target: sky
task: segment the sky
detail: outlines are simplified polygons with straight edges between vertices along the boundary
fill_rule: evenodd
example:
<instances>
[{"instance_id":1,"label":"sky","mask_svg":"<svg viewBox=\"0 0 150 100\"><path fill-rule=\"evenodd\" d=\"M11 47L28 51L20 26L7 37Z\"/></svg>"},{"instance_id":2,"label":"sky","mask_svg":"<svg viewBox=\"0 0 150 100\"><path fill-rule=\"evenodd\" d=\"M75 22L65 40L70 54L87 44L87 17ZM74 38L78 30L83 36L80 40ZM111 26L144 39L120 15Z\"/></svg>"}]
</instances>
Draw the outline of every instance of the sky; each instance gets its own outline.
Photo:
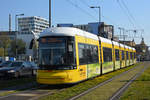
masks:
<instances>
[{"instance_id":1,"label":"sky","mask_svg":"<svg viewBox=\"0 0 150 100\"><path fill-rule=\"evenodd\" d=\"M150 46L150 38L149 40L150 34L149 35L150 29L150 21L149 23L150 15L150 8L149 3L150 5L150 0L52 0L52 25L55 25L59 23L71 23L76 25L79 24L86 24L90 22L97 22L99 18L99 13L98 9L91 9L90 6L100 6L101 8L101 20L107 24L109 24L114 25L115 29L115 35L119 35L120 32L118 28L119 27L125 28L127 30L131 30L125 33L133 36L129 36L128 40L132 40L134 36L136 43L140 43L141 39L141 37L144 37L146 44ZM4 31L8 30L8 19L9 19L8 15L11 14L12 18L12 30L14 30L15 24L15 15L18 14L24 13L25 16L39 16L43 17L47 19L49 18L49 0L0 0L0 31ZM137 30L137 35L133 34L132 30L136 30L135 29ZM142 35L140 34L145 33Z\"/></svg>"}]
</instances>

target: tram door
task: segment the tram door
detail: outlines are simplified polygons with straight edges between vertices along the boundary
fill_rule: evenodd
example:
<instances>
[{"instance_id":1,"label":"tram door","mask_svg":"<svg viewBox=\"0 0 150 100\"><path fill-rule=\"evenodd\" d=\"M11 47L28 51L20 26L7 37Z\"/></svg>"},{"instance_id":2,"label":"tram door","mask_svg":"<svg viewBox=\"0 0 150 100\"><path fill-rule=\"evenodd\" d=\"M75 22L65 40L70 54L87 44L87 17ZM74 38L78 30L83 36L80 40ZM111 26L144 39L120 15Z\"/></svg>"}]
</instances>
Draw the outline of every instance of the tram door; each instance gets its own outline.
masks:
<instances>
[{"instance_id":1,"label":"tram door","mask_svg":"<svg viewBox=\"0 0 150 100\"><path fill-rule=\"evenodd\" d=\"M89 78L94 77L100 75L100 68L99 59L98 50L98 46L94 45L86 45L86 52L87 56L86 54L87 64L87 77Z\"/></svg>"}]
</instances>

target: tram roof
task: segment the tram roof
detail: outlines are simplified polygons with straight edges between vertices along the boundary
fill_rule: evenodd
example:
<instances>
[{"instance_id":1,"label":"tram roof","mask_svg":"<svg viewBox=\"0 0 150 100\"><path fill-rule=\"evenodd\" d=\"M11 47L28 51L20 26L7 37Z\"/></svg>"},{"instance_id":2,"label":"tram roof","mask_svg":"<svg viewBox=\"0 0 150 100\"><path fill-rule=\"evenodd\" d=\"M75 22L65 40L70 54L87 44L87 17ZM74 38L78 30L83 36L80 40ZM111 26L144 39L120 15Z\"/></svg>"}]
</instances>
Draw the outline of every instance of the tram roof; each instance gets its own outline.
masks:
<instances>
[{"instance_id":1,"label":"tram roof","mask_svg":"<svg viewBox=\"0 0 150 100\"><path fill-rule=\"evenodd\" d=\"M130 50L133 50L132 47L129 47Z\"/></svg>"},{"instance_id":2,"label":"tram roof","mask_svg":"<svg viewBox=\"0 0 150 100\"><path fill-rule=\"evenodd\" d=\"M123 47L124 49L124 45L120 43L120 47Z\"/></svg>"},{"instance_id":3,"label":"tram roof","mask_svg":"<svg viewBox=\"0 0 150 100\"><path fill-rule=\"evenodd\" d=\"M114 41L112 41L114 45L119 46L119 43Z\"/></svg>"},{"instance_id":4,"label":"tram roof","mask_svg":"<svg viewBox=\"0 0 150 100\"><path fill-rule=\"evenodd\" d=\"M131 49L131 47L126 45L125 44L125 48Z\"/></svg>"},{"instance_id":5,"label":"tram roof","mask_svg":"<svg viewBox=\"0 0 150 100\"><path fill-rule=\"evenodd\" d=\"M125 48L128 49L128 47L129 46L125 45Z\"/></svg>"},{"instance_id":6,"label":"tram roof","mask_svg":"<svg viewBox=\"0 0 150 100\"><path fill-rule=\"evenodd\" d=\"M101 37L99 37L101 41L102 42L110 44L112 44L112 41L108 39Z\"/></svg>"},{"instance_id":7,"label":"tram roof","mask_svg":"<svg viewBox=\"0 0 150 100\"><path fill-rule=\"evenodd\" d=\"M39 38L40 37L51 36L77 36L75 35L83 36L87 38L90 38L95 40L99 40L97 35L87 32L77 28L71 27L54 27L46 29L40 34ZM101 41L102 42L103 42L107 43L112 44L112 41L108 39L101 37L99 37ZM120 44L120 45L122 47L128 48L130 47L122 44ZM118 42L113 41L114 44L119 46L119 44Z\"/></svg>"},{"instance_id":8,"label":"tram roof","mask_svg":"<svg viewBox=\"0 0 150 100\"><path fill-rule=\"evenodd\" d=\"M73 36L77 35L87 37L85 38L90 38L95 40L99 40L97 35L87 32L77 28L69 27L52 27L54 28L49 28L43 31L40 35L40 37L51 36ZM100 37L101 41L107 43L112 44L111 40L105 39L107 38Z\"/></svg>"},{"instance_id":9,"label":"tram roof","mask_svg":"<svg viewBox=\"0 0 150 100\"><path fill-rule=\"evenodd\" d=\"M49 28L43 31L40 35L40 37L51 36L76 36L77 35L82 36L96 40L98 40L98 39L97 35L95 35L91 33L81 30L77 28L69 27L52 27L54 28Z\"/></svg>"}]
</instances>

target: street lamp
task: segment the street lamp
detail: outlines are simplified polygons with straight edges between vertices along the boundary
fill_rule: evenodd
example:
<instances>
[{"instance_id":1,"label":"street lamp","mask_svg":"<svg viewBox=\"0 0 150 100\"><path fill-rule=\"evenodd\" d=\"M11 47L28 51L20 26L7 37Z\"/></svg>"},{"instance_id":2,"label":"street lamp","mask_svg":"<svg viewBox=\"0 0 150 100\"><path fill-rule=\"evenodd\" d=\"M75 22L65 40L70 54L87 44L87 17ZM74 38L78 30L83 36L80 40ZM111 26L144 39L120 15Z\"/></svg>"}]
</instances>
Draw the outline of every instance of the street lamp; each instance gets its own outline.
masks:
<instances>
[{"instance_id":1,"label":"street lamp","mask_svg":"<svg viewBox=\"0 0 150 100\"><path fill-rule=\"evenodd\" d=\"M19 14L15 15L15 30L16 32L18 28L17 27L17 17L20 16L24 16L24 14Z\"/></svg>"},{"instance_id":2,"label":"street lamp","mask_svg":"<svg viewBox=\"0 0 150 100\"><path fill-rule=\"evenodd\" d=\"M20 16L24 16L24 14L19 14L15 15L15 33L16 31L15 38L15 55L17 59L17 37L18 29L17 24L18 26L17 22L18 24L17 17Z\"/></svg>"},{"instance_id":3,"label":"street lamp","mask_svg":"<svg viewBox=\"0 0 150 100\"><path fill-rule=\"evenodd\" d=\"M92 6L89 8L98 8L99 10L99 22L101 22L101 7L99 6Z\"/></svg>"},{"instance_id":4,"label":"street lamp","mask_svg":"<svg viewBox=\"0 0 150 100\"><path fill-rule=\"evenodd\" d=\"M51 0L49 0L49 27L51 27L51 22L52 24L51 19L52 21L51 16Z\"/></svg>"}]
</instances>

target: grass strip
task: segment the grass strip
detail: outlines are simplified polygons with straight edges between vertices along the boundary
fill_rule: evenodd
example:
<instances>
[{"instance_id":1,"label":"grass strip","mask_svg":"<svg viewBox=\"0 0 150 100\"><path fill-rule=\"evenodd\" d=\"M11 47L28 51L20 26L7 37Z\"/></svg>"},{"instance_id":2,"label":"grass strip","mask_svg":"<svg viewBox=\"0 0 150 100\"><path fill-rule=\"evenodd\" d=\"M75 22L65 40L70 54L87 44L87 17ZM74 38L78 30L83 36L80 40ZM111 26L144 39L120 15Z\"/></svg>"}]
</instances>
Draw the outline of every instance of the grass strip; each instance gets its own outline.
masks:
<instances>
[{"instance_id":1,"label":"grass strip","mask_svg":"<svg viewBox=\"0 0 150 100\"><path fill-rule=\"evenodd\" d=\"M150 100L150 66L148 69L144 71L144 73L133 82L129 87L127 91L125 91L125 93L121 96L121 100Z\"/></svg>"},{"instance_id":2,"label":"grass strip","mask_svg":"<svg viewBox=\"0 0 150 100\"><path fill-rule=\"evenodd\" d=\"M121 69L114 72L103 75L99 77L97 77L95 78L81 83L66 89L64 91L55 93L56 94L50 95L39 99L42 100L65 100L70 98L83 92L89 89L90 88L91 88L111 78L122 73L123 72L128 70L138 65L138 64L142 64L140 63L138 63L132 66Z\"/></svg>"}]
</instances>

